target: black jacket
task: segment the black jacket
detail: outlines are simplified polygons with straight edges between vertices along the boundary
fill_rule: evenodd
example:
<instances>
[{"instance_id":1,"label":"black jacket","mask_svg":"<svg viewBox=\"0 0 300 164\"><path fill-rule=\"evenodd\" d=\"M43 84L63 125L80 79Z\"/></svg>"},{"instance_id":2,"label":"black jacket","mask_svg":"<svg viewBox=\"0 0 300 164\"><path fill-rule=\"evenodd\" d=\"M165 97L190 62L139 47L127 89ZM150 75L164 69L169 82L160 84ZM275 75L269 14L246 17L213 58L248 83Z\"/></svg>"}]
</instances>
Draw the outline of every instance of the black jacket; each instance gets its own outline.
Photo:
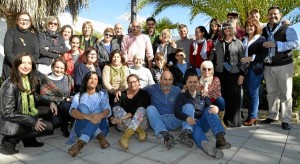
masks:
<instances>
[{"instance_id":1,"label":"black jacket","mask_svg":"<svg viewBox=\"0 0 300 164\"><path fill-rule=\"evenodd\" d=\"M37 121L37 118L33 116L25 114L22 114L22 109L21 92L16 85L13 84L10 78L8 78L3 84L0 90L0 133L8 135L14 135L12 134L6 134L15 130L15 131L18 129L10 129L13 127L18 128L17 124L18 125L20 125L30 127L34 127ZM35 95L35 97L36 105L41 104L45 105L49 105L51 101L44 99L42 99L39 95Z\"/></svg>"},{"instance_id":2,"label":"black jacket","mask_svg":"<svg viewBox=\"0 0 300 164\"><path fill-rule=\"evenodd\" d=\"M187 69L185 73L183 74L179 68L178 68L177 64L173 65L169 68L170 72L172 73L174 78L173 83L173 85L180 87L182 89L186 82L186 79L187 75L193 73L193 74L197 74L196 68L194 68L191 64L187 63Z\"/></svg>"},{"instance_id":3,"label":"black jacket","mask_svg":"<svg viewBox=\"0 0 300 164\"><path fill-rule=\"evenodd\" d=\"M174 111L175 117L183 121L187 121L186 120L189 116L186 114L182 112L182 107L186 104L192 104L193 106L193 98L189 92L187 89L184 93L180 92L176 100L175 107ZM204 97L201 95L197 94L196 98L198 98L202 99L205 103L204 105L205 105L204 109L208 107L212 104L209 98L208 97ZM196 114L195 112L195 118L198 119L202 116L198 116Z\"/></svg>"}]
</instances>

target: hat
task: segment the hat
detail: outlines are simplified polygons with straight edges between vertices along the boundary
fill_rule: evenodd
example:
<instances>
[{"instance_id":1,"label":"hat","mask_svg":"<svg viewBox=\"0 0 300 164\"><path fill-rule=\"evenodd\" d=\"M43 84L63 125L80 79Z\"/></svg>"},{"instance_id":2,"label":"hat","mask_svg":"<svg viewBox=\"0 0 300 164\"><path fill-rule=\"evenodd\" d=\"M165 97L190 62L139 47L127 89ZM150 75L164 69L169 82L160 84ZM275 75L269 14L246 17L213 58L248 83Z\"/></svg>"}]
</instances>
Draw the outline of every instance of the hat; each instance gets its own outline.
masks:
<instances>
[{"instance_id":1,"label":"hat","mask_svg":"<svg viewBox=\"0 0 300 164\"><path fill-rule=\"evenodd\" d=\"M228 18L230 16L237 17L240 15L238 13L234 12L229 12L227 15Z\"/></svg>"}]
</instances>

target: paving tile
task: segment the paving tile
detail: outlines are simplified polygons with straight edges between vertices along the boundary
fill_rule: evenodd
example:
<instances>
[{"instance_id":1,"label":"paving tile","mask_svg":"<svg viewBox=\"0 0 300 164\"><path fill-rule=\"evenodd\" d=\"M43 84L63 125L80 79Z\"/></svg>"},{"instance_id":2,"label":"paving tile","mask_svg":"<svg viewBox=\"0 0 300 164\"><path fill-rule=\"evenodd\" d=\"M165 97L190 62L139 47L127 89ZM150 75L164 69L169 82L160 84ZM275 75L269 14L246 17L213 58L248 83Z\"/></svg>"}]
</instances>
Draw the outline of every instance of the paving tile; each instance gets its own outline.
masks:
<instances>
[{"instance_id":1,"label":"paving tile","mask_svg":"<svg viewBox=\"0 0 300 164\"><path fill-rule=\"evenodd\" d=\"M298 159L300 162L300 144L296 144L292 145L286 145L282 156L285 157L296 159Z\"/></svg>"},{"instance_id":2,"label":"paving tile","mask_svg":"<svg viewBox=\"0 0 300 164\"><path fill-rule=\"evenodd\" d=\"M10 155L4 155L0 153L0 163L2 164L6 164L16 162L20 161L15 157Z\"/></svg>"},{"instance_id":3,"label":"paving tile","mask_svg":"<svg viewBox=\"0 0 300 164\"><path fill-rule=\"evenodd\" d=\"M238 151L238 147L233 147L235 146L231 147L230 149L224 149L222 150L224 154L224 155L223 159L226 160L224 159L228 160L232 158L236 153ZM198 148L194 150L193 153L200 154L202 155L200 156L210 156L206 154L201 148Z\"/></svg>"},{"instance_id":4,"label":"paving tile","mask_svg":"<svg viewBox=\"0 0 300 164\"><path fill-rule=\"evenodd\" d=\"M56 136L58 137L47 138L49 139L43 138L39 139L42 140L42 141L47 143L47 144L57 148L64 147L68 147L68 145L66 143L68 139L63 137L64 136Z\"/></svg>"},{"instance_id":5,"label":"paving tile","mask_svg":"<svg viewBox=\"0 0 300 164\"><path fill-rule=\"evenodd\" d=\"M136 157L135 157L127 161L121 163L124 164L159 164L162 162L156 161L155 161L144 158L138 156Z\"/></svg>"},{"instance_id":6,"label":"paving tile","mask_svg":"<svg viewBox=\"0 0 300 164\"><path fill-rule=\"evenodd\" d=\"M192 153L188 154L185 158L183 158L177 162L175 163L182 164L199 163L212 164L216 164L216 163L220 164L224 163L225 164L227 161L223 159L217 159L208 155L204 155L196 153ZM200 162L195 162L195 161L199 161Z\"/></svg>"},{"instance_id":7,"label":"paving tile","mask_svg":"<svg viewBox=\"0 0 300 164\"><path fill-rule=\"evenodd\" d=\"M141 142L139 141L135 138L134 138L130 140L129 143L129 149L127 151L134 154L139 154L148 150L149 149L153 148L153 147L157 146L157 144L148 142ZM123 147L122 149L120 145L119 147L120 149L124 150Z\"/></svg>"},{"instance_id":8,"label":"paving tile","mask_svg":"<svg viewBox=\"0 0 300 164\"><path fill-rule=\"evenodd\" d=\"M122 151L119 151L115 149L111 148L108 148L103 151L98 151L94 152L82 157L82 159L90 163L99 163L108 164L121 163L121 162L129 159L133 157L133 155Z\"/></svg>"},{"instance_id":9,"label":"paving tile","mask_svg":"<svg viewBox=\"0 0 300 164\"><path fill-rule=\"evenodd\" d=\"M280 143L272 142L261 140L253 139L249 139L242 148L245 149L251 150L253 151L269 153L270 154L281 155L283 151L285 143Z\"/></svg>"},{"instance_id":10,"label":"paving tile","mask_svg":"<svg viewBox=\"0 0 300 164\"><path fill-rule=\"evenodd\" d=\"M60 163L66 163L70 161L74 160L70 155L65 152L57 150L52 150L50 151L41 153L37 155L31 156L22 156L24 157L20 160L26 163L35 164L42 164L40 163L46 164L50 164L54 162L59 164Z\"/></svg>"},{"instance_id":11,"label":"paving tile","mask_svg":"<svg viewBox=\"0 0 300 164\"><path fill-rule=\"evenodd\" d=\"M244 149L240 149L230 161L236 162L240 162L244 164L260 164L258 163L265 164L272 164L279 163L280 159L280 156L272 154L265 153L251 150Z\"/></svg>"},{"instance_id":12,"label":"paving tile","mask_svg":"<svg viewBox=\"0 0 300 164\"><path fill-rule=\"evenodd\" d=\"M187 153L187 151L182 150L184 149L179 149L173 148L169 150L168 150L163 145L159 145L141 154L139 156L146 157L149 159L166 163L171 163L176 161L180 159L183 155Z\"/></svg>"},{"instance_id":13,"label":"paving tile","mask_svg":"<svg viewBox=\"0 0 300 164\"><path fill-rule=\"evenodd\" d=\"M287 135L290 132L286 130L284 130L281 128L281 124L269 124L267 125L261 124L257 130L256 129L255 133L264 133L272 135L276 135L283 134Z\"/></svg>"},{"instance_id":14,"label":"paving tile","mask_svg":"<svg viewBox=\"0 0 300 164\"><path fill-rule=\"evenodd\" d=\"M233 136L237 136L247 138L253 134L256 130L259 127L257 126L253 126L249 127L244 126L237 128L227 128L225 132L226 132L226 136L229 135Z\"/></svg>"},{"instance_id":15,"label":"paving tile","mask_svg":"<svg viewBox=\"0 0 300 164\"><path fill-rule=\"evenodd\" d=\"M299 164L299 159L290 158L286 157L282 157L281 162L280 160L280 164Z\"/></svg>"},{"instance_id":16,"label":"paving tile","mask_svg":"<svg viewBox=\"0 0 300 164\"><path fill-rule=\"evenodd\" d=\"M296 129L294 130L295 129L291 130L287 140L287 144L292 145L296 144L300 144L300 129Z\"/></svg>"},{"instance_id":17,"label":"paving tile","mask_svg":"<svg viewBox=\"0 0 300 164\"><path fill-rule=\"evenodd\" d=\"M288 136L286 135L288 134L281 134L279 133L270 135L270 134L263 132L264 133L260 133L261 131L257 132L255 132L251 137L251 139L264 140L269 142L284 143L286 142Z\"/></svg>"}]
</instances>

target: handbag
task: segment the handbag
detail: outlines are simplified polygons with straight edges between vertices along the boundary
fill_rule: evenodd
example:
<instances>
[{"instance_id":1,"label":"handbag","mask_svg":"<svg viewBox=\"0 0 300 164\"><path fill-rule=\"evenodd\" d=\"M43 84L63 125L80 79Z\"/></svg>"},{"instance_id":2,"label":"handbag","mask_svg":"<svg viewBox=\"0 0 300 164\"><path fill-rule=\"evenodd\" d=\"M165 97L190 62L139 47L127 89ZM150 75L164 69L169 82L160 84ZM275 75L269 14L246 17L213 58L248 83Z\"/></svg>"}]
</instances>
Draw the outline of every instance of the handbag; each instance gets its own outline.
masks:
<instances>
[{"instance_id":1,"label":"handbag","mask_svg":"<svg viewBox=\"0 0 300 164\"><path fill-rule=\"evenodd\" d=\"M262 63L256 63L252 65L252 69L255 74L255 75L259 75L259 74L263 73L264 69L264 64Z\"/></svg>"}]
</instances>

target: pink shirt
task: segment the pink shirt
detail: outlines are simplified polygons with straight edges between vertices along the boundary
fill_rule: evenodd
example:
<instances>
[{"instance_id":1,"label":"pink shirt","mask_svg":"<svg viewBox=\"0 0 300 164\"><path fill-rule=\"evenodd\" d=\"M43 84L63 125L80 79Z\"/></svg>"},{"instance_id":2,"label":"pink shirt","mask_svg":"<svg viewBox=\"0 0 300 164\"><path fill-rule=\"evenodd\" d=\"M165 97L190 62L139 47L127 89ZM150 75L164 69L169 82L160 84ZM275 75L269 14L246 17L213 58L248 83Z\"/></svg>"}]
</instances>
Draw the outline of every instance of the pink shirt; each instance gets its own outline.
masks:
<instances>
[{"instance_id":1,"label":"pink shirt","mask_svg":"<svg viewBox=\"0 0 300 164\"><path fill-rule=\"evenodd\" d=\"M153 52L152 45L150 39L147 35L143 34L141 34L137 36L134 36L131 32L123 37L121 45L122 56L124 57L126 62L128 62L128 65L133 65L133 56L137 54L139 54L144 60L146 56L147 61L152 60L153 58Z\"/></svg>"}]
</instances>

